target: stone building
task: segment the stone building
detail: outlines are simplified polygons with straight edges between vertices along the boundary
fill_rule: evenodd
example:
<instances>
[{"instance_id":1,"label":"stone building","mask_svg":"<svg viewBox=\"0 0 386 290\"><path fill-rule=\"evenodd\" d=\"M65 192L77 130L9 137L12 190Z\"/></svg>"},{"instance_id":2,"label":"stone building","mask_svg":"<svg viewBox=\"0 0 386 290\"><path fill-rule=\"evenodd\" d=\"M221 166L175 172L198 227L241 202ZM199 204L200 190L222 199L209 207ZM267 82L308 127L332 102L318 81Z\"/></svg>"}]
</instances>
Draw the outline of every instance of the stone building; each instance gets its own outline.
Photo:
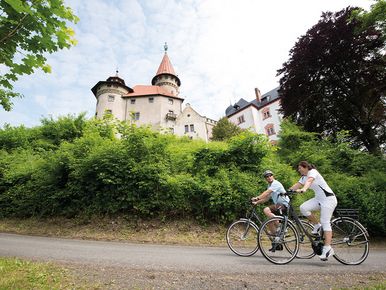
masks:
<instances>
[{"instance_id":1,"label":"stone building","mask_svg":"<svg viewBox=\"0 0 386 290\"><path fill-rule=\"evenodd\" d=\"M132 87L127 86L124 80L118 76L118 72L115 76L108 77L106 81L99 81L91 90L96 98L97 102L96 107L96 118L102 118L105 113L110 113L119 120L124 121L133 122L138 125L149 125L154 129L160 131L167 131L180 136L187 136L193 139L199 138L208 141L212 135L212 129L216 121L201 115L188 104L183 108L184 99L179 94L179 89L181 85L181 81L175 72L167 53L167 45L165 44L165 52L160 65L154 77L152 78L151 85L136 85Z\"/></svg>"}]
</instances>

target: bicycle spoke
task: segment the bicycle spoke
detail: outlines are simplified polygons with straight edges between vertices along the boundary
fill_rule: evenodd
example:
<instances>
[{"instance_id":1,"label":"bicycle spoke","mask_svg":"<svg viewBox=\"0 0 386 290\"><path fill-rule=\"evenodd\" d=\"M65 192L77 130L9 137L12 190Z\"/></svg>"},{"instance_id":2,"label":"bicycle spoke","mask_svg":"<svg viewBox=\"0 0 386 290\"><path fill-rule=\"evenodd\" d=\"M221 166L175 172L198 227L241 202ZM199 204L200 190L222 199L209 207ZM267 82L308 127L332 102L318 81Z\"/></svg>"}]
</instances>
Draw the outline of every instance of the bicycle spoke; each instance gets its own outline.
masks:
<instances>
[{"instance_id":1,"label":"bicycle spoke","mask_svg":"<svg viewBox=\"0 0 386 290\"><path fill-rule=\"evenodd\" d=\"M335 253L334 257L340 262L344 264L351 265L356 265L361 263L367 258L369 250L367 234L360 225L356 221L349 219L343 219L334 220L332 224L333 238L332 242L334 249Z\"/></svg>"},{"instance_id":2,"label":"bicycle spoke","mask_svg":"<svg viewBox=\"0 0 386 290\"><path fill-rule=\"evenodd\" d=\"M257 240L258 229L256 225L250 221L246 220L240 220L235 222L230 225L227 231L226 237L227 243L230 249L236 254L240 256L250 256L254 254L259 250Z\"/></svg>"},{"instance_id":3,"label":"bicycle spoke","mask_svg":"<svg viewBox=\"0 0 386 290\"><path fill-rule=\"evenodd\" d=\"M281 217L276 217L266 221L262 226L259 232L259 243L260 249L265 258L271 262L277 264L284 264L288 263L294 259L298 250L299 245L298 240L298 235L296 230L294 226L289 223L287 228L285 229L281 227L280 223L285 220ZM271 234L272 232L277 230L278 231L275 235Z\"/></svg>"}]
</instances>

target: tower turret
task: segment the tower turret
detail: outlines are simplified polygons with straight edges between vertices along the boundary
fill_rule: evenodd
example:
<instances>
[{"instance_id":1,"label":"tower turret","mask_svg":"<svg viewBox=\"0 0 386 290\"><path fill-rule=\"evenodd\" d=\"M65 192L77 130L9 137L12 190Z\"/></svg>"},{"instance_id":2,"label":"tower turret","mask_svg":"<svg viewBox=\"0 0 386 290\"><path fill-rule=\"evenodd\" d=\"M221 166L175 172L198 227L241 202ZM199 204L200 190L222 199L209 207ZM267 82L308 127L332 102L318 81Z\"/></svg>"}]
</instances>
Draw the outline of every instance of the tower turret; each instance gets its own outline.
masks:
<instances>
[{"instance_id":1,"label":"tower turret","mask_svg":"<svg viewBox=\"0 0 386 290\"><path fill-rule=\"evenodd\" d=\"M176 74L167 53L168 47L166 42L164 46L165 53L162 60L160 65L156 74L153 78L151 83L154 85L162 87L168 92L169 92L174 96L178 96L179 94L179 88L181 84L180 80Z\"/></svg>"},{"instance_id":2,"label":"tower turret","mask_svg":"<svg viewBox=\"0 0 386 290\"><path fill-rule=\"evenodd\" d=\"M96 98L97 100L96 111L95 116L101 119L106 112L114 114L118 119L122 119L125 114L124 109L124 105L123 100L121 96L128 93L132 93L134 90L127 86L126 85L124 80L118 76L118 71L116 71L116 75L108 77L106 81L99 81L91 90Z\"/></svg>"}]
</instances>

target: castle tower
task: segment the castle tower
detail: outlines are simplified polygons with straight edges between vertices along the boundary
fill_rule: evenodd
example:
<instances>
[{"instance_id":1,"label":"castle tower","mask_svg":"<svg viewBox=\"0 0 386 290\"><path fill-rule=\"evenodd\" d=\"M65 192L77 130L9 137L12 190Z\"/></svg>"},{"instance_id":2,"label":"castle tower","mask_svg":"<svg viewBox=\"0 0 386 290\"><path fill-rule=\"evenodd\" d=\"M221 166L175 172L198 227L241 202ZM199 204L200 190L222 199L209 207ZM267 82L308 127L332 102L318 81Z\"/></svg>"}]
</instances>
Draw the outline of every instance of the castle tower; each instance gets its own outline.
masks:
<instances>
[{"instance_id":1,"label":"castle tower","mask_svg":"<svg viewBox=\"0 0 386 290\"><path fill-rule=\"evenodd\" d=\"M133 89L125 85L125 81L118 76L118 71L116 71L116 75L110 77L105 81L99 81L91 90L96 98L97 100L95 117L102 118L105 113L111 113L117 118L121 120L125 119L125 100L121 96L125 94L132 93Z\"/></svg>"},{"instance_id":2,"label":"castle tower","mask_svg":"<svg viewBox=\"0 0 386 290\"><path fill-rule=\"evenodd\" d=\"M174 96L178 96L179 94L179 88L181 84L180 80L176 74L168 56L167 51L168 47L166 43L165 43L164 47L165 53L162 60L160 65L156 74L153 78L151 84L157 86L162 87L169 93Z\"/></svg>"}]
</instances>

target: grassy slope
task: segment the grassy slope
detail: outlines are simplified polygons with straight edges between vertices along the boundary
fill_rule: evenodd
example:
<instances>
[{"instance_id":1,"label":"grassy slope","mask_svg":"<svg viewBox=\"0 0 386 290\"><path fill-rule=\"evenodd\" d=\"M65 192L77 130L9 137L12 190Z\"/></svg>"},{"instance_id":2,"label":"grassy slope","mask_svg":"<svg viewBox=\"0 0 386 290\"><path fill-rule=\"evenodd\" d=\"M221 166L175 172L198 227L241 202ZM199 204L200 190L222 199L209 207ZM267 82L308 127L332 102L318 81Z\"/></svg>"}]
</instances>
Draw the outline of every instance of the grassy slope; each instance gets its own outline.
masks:
<instances>
[{"instance_id":1,"label":"grassy slope","mask_svg":"<svg viewBox=\"0 0 386 290\"><path fill-rule=\"evenodd\" d=\"M98 285L92 285L86 282L79 281L67 270L50 263L41 263L26 261L14 258L0 258L0 289L98 289Z\"/></svg>"}]
</instances>

